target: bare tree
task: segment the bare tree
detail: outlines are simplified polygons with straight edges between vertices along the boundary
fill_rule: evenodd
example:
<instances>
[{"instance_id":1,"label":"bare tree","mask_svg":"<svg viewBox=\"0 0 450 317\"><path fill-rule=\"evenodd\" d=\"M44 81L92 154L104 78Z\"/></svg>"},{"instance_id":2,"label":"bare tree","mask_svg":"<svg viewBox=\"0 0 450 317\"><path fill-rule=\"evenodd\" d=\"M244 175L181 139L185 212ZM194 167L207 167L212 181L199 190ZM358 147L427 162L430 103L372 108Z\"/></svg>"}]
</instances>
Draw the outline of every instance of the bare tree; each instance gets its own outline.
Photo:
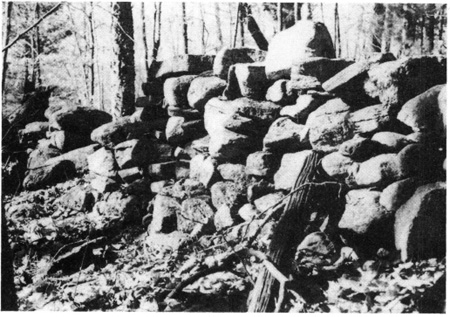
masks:
<instances>
[{"instance_id":1,"label":"bare tree","mask_svg":"<svg viewBox=\"0 0 450 317\"><path fill-rule=\"evenodd\" d=\"M425 5L426 18L425 23L425 52L429 54L432 54L434 47L434 34L436 21L435 16L436 9L436 5L432 3L429 3Z\"/></svg>"},{"instance_id":2,"label":"bare tree","mask_svg":"<svg viewBox=\"0 0 450 317\"><path fill-rule=\"evenodd\" d=\"M219 47L222 48L223 46L223 37L221 24L220 13L220 4L216 2L214 3L215 19L216 25L217 39L219 43Z\"/></svg>"},{"instance_id":3,"label":"bare tree","mask_svg":"<svg viewBox=\"0 0 450 317\"><path fill-rule=\"evenodd\" d=\"M184 49L184 53L187 54L189 53L188 42L188 28L186 12L186 3L184 2L182 2L182 14L183 32Z\"/></svg>"},{"instance_id":4,"label":"bare tree","mask_svg":"<svg viewBox=\"0 0 450 317\"><path fill-rule=\"evenodd\" d=\"M113 78L111 105L111 112L114 118L122 116L130 115L134 112L135 92L135 69L134 60L133 19L131 2L115 2L113 5L113 13L115 18L114 25L114 37L115 35L113 50L115 57L112 64Z\"/></svg>"},{"instance_id":5,"label":"bare tree","mask_svg":"<svg viewBox=\"0 0 450 317\"><path fill-rule=\"evenodd\" d=\"M374 52L381 52L382 46L381 48L383 30L384 26L385 14L385 5L381 3L376 3L374 6L374 12L375 22L374 29L372 33L372 47Z\"/></svg>"},{"instance_id":6,"label":"bare tree","mask_svg":"<svg viewBox=\"0 0 450 317\"><path fill-rule=\"evenodd\" d=\"M90 94L91 98L90 102L92 106L94 104L95 84L95 40L94 31L95 33L93 14L93 4L91 1L88 6L87 15L88 22L89 28L89 35L90 35L89 39L90 59L89 63L90 77Z\"/></svg>"},{"instance_id":7,"label":"bare tree","mask_svg":"<svg viewBox=\"0 0 450 317\"><path fill-rule=\"evenodd\" d=\"M148 74L149 70L148 51L147 34L146 24L145 9L145 2L142 2L141 5L141 9L142 29L142 33L143 37L142 39L144 46L145 70L146 68L145 77L146 75L145 81L147 81Z\"/></svg>"},{"instance_id":8,"label":"bare tree","mask_svg":"<svg viewBox=\"0 0 450 317\"><path fill-rule=\"evenodd\" d=\"M9 1L11 2L7 2L6 15L5 19L6 23L5 33L3 38L4 40L3 46L6 47L8 46L9 39L11 31L11 17L13 2ZM4 103L6 100L5 85L6 81L6 77L8 66L7 61L8 49L4 50L3 49L2 78L2 98Z\"/></svg>"},{"instance_id":9,"label":"bare tree","mask_svg":"<svg viewBox=\"0 0 450 317\"><path fill-rule=\"evenodd\" d=\"M42 50L42 46L39 31L39 25L37 25L35 29L34 40L34 47L33 54L34 58L33 69L33 78L35 83L39 86L42 84L41 77L40 57ZM36 1L35 8L35 20L39 20L40 16L41 6L38 1L37 3Z\"/></svg>"},{"instance_id":10,"label":"bare tree","mask_svg":"<svg viewBox=\"0 0 450 317\"><path fill-rule=\"evenodd\" d=\"M154 14L153 36L153 41L152 58L155 60L157 57L161 41L161 18L162 4L163 3L159 2L154 4L155 9Z\"/></svg>"},{"instance_id":11,"label":"bare tree","mask_svg":"<svg viewBox=\"0 0 450 317\"><path fill-rule=\"evenodd\" d=\"M341 42L340 29L339 12L338 3L336 3L335 6L335 12L334 10L335 18L335 23L334 27L335 33L335 43L336 57L340 57L341 55Z\"/></svg>"},{"instance_id":12,"label":"bare tree","mask_svg":"<svg viewBox=\"0 0 450 317\"><path fill-rule=\"evenodd\" d=\"M393 21L393 16L390 4L386 3L385 6L384 20L384 24L382 36L382 53L386 53L390 52L391 42L392 33Z\"/></svg>"}]
</instances>

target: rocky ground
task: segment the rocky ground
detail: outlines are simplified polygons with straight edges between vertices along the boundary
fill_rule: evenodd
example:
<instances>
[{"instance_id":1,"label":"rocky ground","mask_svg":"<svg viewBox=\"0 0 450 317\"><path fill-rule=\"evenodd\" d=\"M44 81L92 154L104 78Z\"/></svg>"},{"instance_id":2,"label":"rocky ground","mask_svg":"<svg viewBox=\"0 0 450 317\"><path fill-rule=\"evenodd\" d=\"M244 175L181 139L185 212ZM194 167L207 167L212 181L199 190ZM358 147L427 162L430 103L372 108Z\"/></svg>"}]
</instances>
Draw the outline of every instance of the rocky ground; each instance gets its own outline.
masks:
<instances>
[{"instance_id":1,"label":"rocky ground","mask_svg":"<svg viewBox=\"0 0 450 317\"><path fill-rule=\"evenodd\" d=\"M3 120L2 182L4 207L14 259L15 281L21 310L226 311L246 311L260 279L268 270L280 286L271 292L274 310L298 312L443 312L445 300L446 190L446 58L437 56L395 58L392 54L378 54L363 62L335 58L330 36L320 23L304 22L277 35L267 52L249 48L224 49L215 56L188 55L157 62L132 115L114 119L107 112L61 100L52 88L42 88L25 98L21 106ZM286 259L282 264L268 255L276 252L275 237L290 234L285 246ZM314 39L297 42L304 28L309 28ZM293 43L299 44L298 55L283 56ZM282 228L288 214L294 214L297 222ZM290 197L303 197L292 205ZM308 182L296 186L304 177Z\"/></svg>"}]
</instances>

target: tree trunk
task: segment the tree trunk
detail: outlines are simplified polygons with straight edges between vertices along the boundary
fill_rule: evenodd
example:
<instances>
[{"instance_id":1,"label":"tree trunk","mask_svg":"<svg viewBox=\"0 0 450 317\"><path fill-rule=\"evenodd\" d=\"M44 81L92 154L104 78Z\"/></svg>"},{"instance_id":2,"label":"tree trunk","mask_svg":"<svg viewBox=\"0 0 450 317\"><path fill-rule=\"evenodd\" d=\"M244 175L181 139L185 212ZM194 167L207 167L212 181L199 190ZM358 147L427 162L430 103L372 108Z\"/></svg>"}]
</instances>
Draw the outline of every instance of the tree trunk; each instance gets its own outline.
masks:
<instances>
[{"instance_id":1,"label":"tree trunk","mask_svg":"<svg viewBox=\"0 0 450 317\"><path fill-rule=\"evenodd\" d=\"M307 3L307 14L306 18L307 20L311 20L313 19L312 8L312 3ZM337 2L336 5L337 7Z\"/></svg>"},{"instance_id":2,"label":"tree trunk","mask_svg":"<svg viewBox=\"0 0 450 317\"><path fill-rule=\"evenodd\" d=\"M390 52L391 40L392 34L393 20L392 22L393 17L391 9L390 4L386 4L385 7L385 16L384 23L382 39L383 37L382 53L386 53Z\"/></svg>"},{"instance_id":3,"label":"tree trunk","mask_svg":"<svg viewBox=\"0 0 450 317\"><path fill-rule=\"evenodd\" d=\"M239 21L240 27L240 31L241 47L244 47L245 45L245 37L244 20L245 13L244 10L244 5L241 5L240 10L240 15Z\"/></svg>"},{"instance_id":4,"label":"tree trunk","mask_svg":"<svg viewBox=\"0 0 450 317\"><path fill-rule=\"evenodd\" d=\"M277 4L277 16L278 28L278 32L281 32L283 28L282 10L282 4L283 3L279 2Z\"/></svg>"},{"instance_id":5,"label":"tree trunk","mask_svg":"<svg viewBox=\"0 0 450 317\"><path fill-rule=\"evenodd\" d=\"M152 56L153 60L156 60L157 58L158 53L161 41L161 18L162 4L163 3L159 2L154 4L155 8L154 16L153 35L153 45Z\"/></svg>"},{"instance_id":6,"label":"tree trunk","mask_svg":"<svg viewBox=\"0 0 450 317\"><path fill-rule=\"evenodd\" d=\"M11 31L11 14L12 10L13 2L9 1L11 2L7 2L6 15L5 19L6 27L4 37L3 47L7 46L9 42L9 38ZM5 86L6 81L7 69L8 69L7 58L8 51L7 49L3 51L2 76L2 95L3 103L7 102L6 101L6 90L5 92L6 84Z\"/></svg>"},{"instance_id":7,"label":"tree trunk","mask_svg":"<svg viewBox=\"0 0 450 317\"><path fill-rule=\"evenodd\" d=\"M223 37L221 25L220 12L220 4L216 2L214 4L215 15L216 29L217 37L219 44L219 48L220 50L223 46Z\"/></svg>"},{"instance_id":8,"label":"tree trunk","mask_svg":"<svg viewBox=\"0 0 450 317\"><path fill-rule=\"evenodd\" d=\"M426 14L425 29L426 37L425 50L427 54L431 54L433 53L434 45L434 33L435 23L436 25L435 17L436 5L431 3L425 5Z\"/></svg>"},{"instance_id":9,"label":"tree trunk","mask_svg":"<svg viewBox=\"0 0 450 317\"><path fill-rule=\"evenodd\" d=\"M184 2L182 2L182 14L183 32L184 49L184 53L187 55L189 53L188 44L188 29L186 13L186 3Z\"/></svg>"},{"instance_id":10,"label":"tree trunk","mask_svg":"<svg viewBox=\"0 0 450 317\"><path fill-rule=\"evenodd\" d=\"M235 48L236 46L237 41L237 37L239 25L240 14L241 8L241 3L238 3L237 6L235 21L235 28L233 40L233 44L232 47Z\"/></svg>"},{"instance_id":11,"label":"tree trunk","mask_svg":"<svg viewBox=\"0 0 450 317\"><path fill-rule=\"evenodd\" d=\"M94 105L95 83L95 37L94 33L95 31L93 15L93 11L94 7L92 2L89 3L88 18L89 29L90 41L90 62L89 66L90 72L90 92L91 98L90 102L92 107Z\"/></svg>"},{"instance_id":12,"label":"tree trunk","mask_svg":"<svg viewBox=\"0 0 450 317\"><path fill-rule=\"evenodd\" d=\"M114 118L130 115L134 112L135 92L135 77L133 27L133 19L131 2L116 2L113 6L113 13L116 19L114 26L114 34L115 38L113 50L115 57L112 67L113 73L113 77L111 111Z\"/></svg>"},{"instance_id":13,"label":"tree trunk","mask_svg":"<svg viewBox=\"0 0 450 317\"><path fill-rule=\"evenodd\" d=\"M286 259L287 252L301 232L299 225L296 220L299 218L300 208L302 203L308 195L308 187L293 194L290 198L285 208L285 211L275 229L273 235L269 248L268 256L276 266L284 265L279 267L282 273L286 273L286 267L289 263L281 261ZM251 293L248 309L248 312L267 312L275 307L273 302L276 291L275 286L275 278L268 272L265 267L259 274L254 288ZM313 180L316 168L320 160L320 154L314 152L308 156L304 165L296 181L293 190Z\"/></svg>"},{"instance_id":14,"label":"tree trunk","mask_svg":"<svg viewBox=\"0 0 450 317\"><path fill-rule=\"evenodd\" d=\"M420 48L421 54L424 54L425 49L424 47L424 43L425 31L424 33L425 28L425 24L426 16L424 15L422 15L420 25Z\"/></svg>"},{"instance_id":15,"label":"tree trunk","mask_svg":"<svg viewBox=\"0 0 450 317\"><path fill-rule=\"evenodd\" d=\"M401 50L403 55L410 55L410 52L415 40L416 34L417 21L414 17L412 10L413 10L410 4L404 4L404 14L402 42L402 50Z\"/></svg>"},{"instance_id":16,"label":"tree trunk","mask_svg":"<svg viewBox=\"0 0 450 317\"><path fill-rule=\"evenodd\" d=\"M374 5L375 23L375 28L372 34L372 47L374 52L381 52L382 47L382 38L384 25L385 15L385 5L381 3L377 3Z\"/></svg>"},{"instance_id":17,"label":"tree trunk","mask_svg":"<svg viewBox=\"0 0 450 317\"><path fill-rule=\"evenodd\" d=\"M268 49L268 43L266 39L260 29L257 23L252 15L250 6L247 5L246 8L247 9L246 20L247 28L249 32L255 41L257 45L260 50L267 51Z\"/></svg>"},{"instance_id":18,"label":"tree trunk","mask_svg":"<svg viewBox=\"0 0 450 317\"><path fill-rule=\"evenodd\" d=\"M446 22L446 4L443 4L440 11L439 26L439 33L438 38L441 42L443 40L444 26L445 28Z\"/></svg>"},{"instance_id":19,"label":"tree trunk","mask_svg":"<svg viewBox=\"0 0 450 317\"><path fill-rule=\"evenodd\" d=\"M339 58L341 55L341 44L340 29L339 12L338 7L338 3L336 3L335 6L335 42L336 58Z\"/></svg>"},{"instance_id":20,"label":"tree trunk","mask_svg":"<svg viewBox=\"0 0 450 317\"><path fill-rule=\"evenodd\" d=\"M141 2L141 10L142 28L142 32L143 36L142 39L144 46L144 50L145 68L145 72L146 76L145 81L146 83L148 81L149 65L148 49L147 36L146 20L145 15L145 2Z\"/></svg>"},{"instance_id":21,"label":"tree trunk","mask_svg":"<svg viewBox=\"0 0 450 317\"><path fill-rule=\"evenodd\" d=\"M39 26L36 26L35 31L35 44L34 65L34 74L33 76L37 85L37 86L41 86L42 82L41 81L41 72L40 61L40 57L42 50L42 46L40 38L39 30ZM35 21L39 20L41 8L39 3L36 3L35 8Z\"/></svg>"},{"instance_id":22,"label":"tree trunk","mask_svg":"<svg viewBox=\"0 0 450 317\"><path fill-rule=\"evenodd\" d=\"M199 7L200 16L201 30L201 51L204 56L206 53L206 45L205 33L206 29L204 11L203 4L200 2L198 3Z\"/></svg>"}]
</instances>

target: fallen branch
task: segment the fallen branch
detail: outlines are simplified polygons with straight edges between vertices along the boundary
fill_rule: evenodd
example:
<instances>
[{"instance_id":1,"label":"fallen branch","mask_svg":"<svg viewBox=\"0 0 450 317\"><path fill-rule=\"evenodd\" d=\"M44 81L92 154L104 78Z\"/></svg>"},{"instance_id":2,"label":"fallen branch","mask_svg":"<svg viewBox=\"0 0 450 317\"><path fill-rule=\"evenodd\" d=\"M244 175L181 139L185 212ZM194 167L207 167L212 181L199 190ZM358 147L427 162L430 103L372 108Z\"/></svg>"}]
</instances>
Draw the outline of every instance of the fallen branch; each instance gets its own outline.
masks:
<instances>
[{"instance_id":1,"label":"fallen branch","mask_svg":"<svg viewBox=\"0 0 450 317\"><path fill-rule=\"evenodd\" d=\"M32 25L24 31L21 33L12 41L6 46L2 49L2 53L3 52L7 50L12 46L26 34L31 30L41 23L44 19L56 11L63 3L64 2L61 2L56 5L44 15L39 19Z\"/></svg>"}]
</instances>

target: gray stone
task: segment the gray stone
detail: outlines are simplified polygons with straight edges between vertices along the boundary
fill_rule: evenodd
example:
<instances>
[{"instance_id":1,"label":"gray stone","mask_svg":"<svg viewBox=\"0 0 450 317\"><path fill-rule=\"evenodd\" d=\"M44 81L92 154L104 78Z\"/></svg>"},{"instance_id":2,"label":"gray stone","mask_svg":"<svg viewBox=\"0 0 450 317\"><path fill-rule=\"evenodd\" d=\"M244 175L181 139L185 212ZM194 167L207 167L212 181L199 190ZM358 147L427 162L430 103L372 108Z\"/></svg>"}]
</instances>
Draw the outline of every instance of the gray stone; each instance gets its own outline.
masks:
<instances>
[{"instance_id":1,"label":"gray stone","mask_svg":"<svg viewBox=\"0 0 450 317\"><path fill-rule=\"evenodd\" d=\"M149 228L149 233L169 233L177 230L177 216L181 211L181 206L177 199L159 194L155 196L153 203L153 218Z\"/></svg>"},{"instance_id":2,"label":"gray stone","mask_svg":"<svg viewBox=\"0 0 450 317\"><path fill-rule=\"evenodd\" d=\"M345 141L352 138L353 134L349 120L350 107L340 99L332 99L327 102L309 115L306 125L309 129L309 139L313 149L327 153L338 150L339 146Z\"/></svg>"},{"instance_id":3,"label":"gray stone","mask_svg":"<svg viewBox=\"0 0 450 317\"><path fill-rule=\"evenodd\" d=\"M252 203L257 199L263 196L273 192L275 191L275 187L274 184L267 182L269 181L263 180L258 180L260 181L255 181L249 184L247 188L247 200L251 203Z\"/></svg>"},{"instance_id":4,"label":"gray stone","mask_svg":"<svg viewBox=\"0 0 450 317\"><path fill-rule=\"evenodd\" d=\"M216 159L220 162L233 161L240 159L242 159L257 148L260 142L256 138L223 129L222 132L218 132L217 134L211 135L209 146L209 152L212 158Z\"/></svg>"},{"instance_id":5,"label":"gray stone","mask_svg":"<svg viewBox=\"0 0 450 317\"><path fill-rule=\"evenodd\" d=\"M168 234L158 233L149 233L145 240L147 246L152 250L157 250L160 252L168 251L171 252L176 251L183 245L185 241L189 239L189 235L185 233L178 231L174 231Z\"/></svg>"},{"instance_id":6,"label":"gray stone","mask_svg":"<svg viewBox=\"0 0 450 317\"><path fill-rule=\"evenodd\" d=\"M180 200L184 200L190 197L193 197L209 195L209 192L205 186L201 183L195 180L189 179L183 179L176 182L171 189L169 187L168 189L171 196Z\"/></svg>"},{"instance_id":7,"label":"gray stone","mask_svg":"<svg viewBox=\"0 0 450 317\"><path fill-rule=\"evenodd\" d=\"M273 206L281 200L284 196L281 192L274 192L276 193L271 193L263 196L259 198L254 201L254 204L256 208L259 212L266 212L269 208Z\"/></svg>"},{"instance_id":8,"label":"gray stone","mask_svg":"<svg viewBox=\"0 0 450 317\"><path fill-rule=\"evenodd\" d=\"M183 232L188 233L192 236L195 236L200 233L203 234L211 234L215 230L214 221L214 211L211 206L211 197L207 196L198 196L194 198L189 198L183 201L181 208L178 212L177 217L177 229Z\"/></svg>"},{"instance_id":9,"label":"gray stone","mask_svg":"<svg viewBox=\"0 0 450 317\"><path fill-rule=\"evenodd\" d=\"M292 64L293 65L307 58L320 56L331 58L335 57L334 49L331 37L325 25L321 23L315 23L311 21L303 20L297 22L295 25L281 32L273 37L269 45L268 52L265 60L267 77L271 80L290 77Z\"/></svg>"},{"instance_id":10,"label":"gray stone","mask_svg":"<svg viewBox=\"0 0 450 317\"><path fill-rule=\"evenodd\" d=\"M446 117L447 99L447 85L445 85L441 90L441 91L438 96L438 103L441 115L441 116L443 123L445 129L446 127Z\"/></svg>"},{"instance_id":11,"label":"gray stone","mask_svg":"<svg viewBox=\"0 0 450 317\"><path fill-rule=\"evenodd\" d=\"M165 80L164 85L164 97L166 102L168 106L183 108L187 108L188 106L187 94L191 83L198 76L192 75L186 75L178 77L170 78Z\"/></svg>"},{"instance_id":12,"label":"gray stone","mask_svg":"<svg viewBox=\"0 0 450 317\"><path fill-rule=\"evenodd\" d=\"M359 169L355 176L355 181L357 185L365 187L381 186L385 186L391 183L399 180L406 177L407 175L401 166L396 154L381 154L361 163L359 166Z\"/></svg>"},{"instance_id":13,"label":"gray stone","mask_svg":"<svg viewBox=\"0 0 450 317\"><path fill-rule=\"evenodd\" d=\"M231 209L226 205L222 205L217 211L214 216L214 223L217 231L218 230L219 230L234 226L236 224L237 224L236 218Z\"/></svg>"},{"instance_id":14,"label":"gray stone","mask_svg":"<svg viewBox=\"0 0 450 317\"><path fill-rule=\"evenodd\" d=\"M150 191L154 194L159 194L163 189L163 188L169 184L169 181L167 180L164 180L160 181L152 182L150 185Z\"/></svg>"},{"instance_id":15,"label":"gray stone","mask_svg":"<svg viewBox=\"0 0 450 317\"><path fill-rule=\"evenodd\" d=\"M443 84L446 82L446 65L441 63L438 57L434 56L423 56L421 57L405 57L395 61L391 61L377 65L371 68L368 73L369 77L364 86L367 93L373 97L378 97L383 104L388 105L397 110L409 100L436 85Z\"/></svg>"},{"instance_id":16,"label":"gray stone","mask_svg":"<svg viewBox=\"0 0 450 317\"><path fill-rule=\"evenodd\" d=\"M203 184L205 187L210 188L214 183L220 179L219 174L217 170L217 163L210 157L206 157L202 155L198 155L191 159L190 166L190 173L189 175L191 179L196 180Z\"/></svg>"},{"instance_id":17,"label":"gray stone","mask_svg":"<svg viewBox=\"0 0 450 317\"><path fill-rule=\"evenodd\" d=\"M192 81L188 91L187 97L190 107L194 108L201 112L203 112L206 104L211 98L220 96L223 92L226 86L226 81L222 79L215 77L198 77Z\"/></svg>"},{"instance_id":18,"label":"gray stone","mask_svg":"<svg viewBox=\"0 0 450 317\"><path fill-rule=\"evenodd\" d=\"M280 167L274 176L275 189L280 190L290 190L294 186L299 173L303 167L308 157L314 153L310 150L305 150L300 152L294 153L290 153L284 154L281 163Z\"/></svg>"},{"instance_id":19,"label":"gray stone","mask_svg":"<svg viewBox=\"0 0 450 317\"><path fill-rule=\"evenodd\" d=\"M240 208L238 212L239 216L245 221L250 221L254 219L260 212L258 210L253 204L247 203Z\"/></svg>"},{"instance_id":20,"label":"gray stone","mask_svg":"<svg viewBox=\"0 0 450 317\"><path fill-rule=\"evenodd\" d=\"M239 185L244 186L246 186L247 182L246 168L245 165L240 164L236 164L226 163L218 166L217 169L219 172L223 180L230 181L232 181Z\"/></svg>"},{"instance_id":21,"label":"gray stone","mask_svg":"<svg viewBox=\"0 0 450 317\"><path fill-rule=\"evenodd\" d=\"M402 261L424 259L428 258L445 256L446 250L446 187L445 183L435 183L419 187L408 201L397 210L395 217L394 231L396 248L400 251Z\"/></svg>"},{"instance_id":22,"label":"gray stone","mask_svg":"<svg viewBox=\"0 0 450 317\"><path fill-rule=\"evenodd\" d=\"M384 207L389 211L394 211L398 209L402 205L413 195L416 190L423 182L416 178L408 178L393 183L385 188L382 192L380 199L380 204Z\"/></svg>"},{"instance_id":23,"label":"gray stone","mask_svg":"<svg viewBox=\"0 0 450 317\"><path fill-rule=\"evenodd\" d=\"M297 94L291 90L287 89L287 86L288 80L278 80L268 88L265 99L274 103L282 105L289 105L294 104L297 97Z\"/></svg>"},{"instance_id":24,"label":"gray stone","mask_svg":"<svg viewBox=\"0 0 450 317\"><path fill-rule=\"evenodd\" d=\"M94 108L86 107L67 107L69 108L64 108L52 114L49 120L52 127L59 130L63 130L77 134L83 135L89 135L95 129L107 123L112 121L112 116L106 112Z\"/></svg>"},{"instance_id":25,"label":"gray stone","mask_svg":"<svg viewBox=\"0 0 450 317\"><path fill-rule=\"evenodd\" d=\"M382 153L386 152L384 146L379 143L367 138L361 137L360 135L356 135L351 139L343 142L339 148L339 153L352 159L356 161L364 161L372 157Z\"/></svg>"},{"instance_id":26,"label":"gray stone","mask_svg":"<svg viewBox=\"0 0 450 317\"><path fill-rule=\"evenodd\" d=\"M73 162L64 160L65 161L60 161L53 164L48 164L39 168L32 169L27 172L23 181L23 185L24 189L29 190L34 190L57 184L57 183L64 182L72 178L76 175L76 170Z\"/></svg>"},{"instance_id":27,"label":"gray stone","mask_svg":"<svg viewBox=\"0 0 450 317\"><path fill-rule=\"evenodd\" d=\"M439 105L438 98L440 93L447 85L439 85L431 88L421 94L406 102L402 107L396 118L410 127L415 131L443 133L443 119Z\"/></svg>"},{"instance_id":28,"label":"gray stone","mask_svg":"<svg viewBox=\"0 0 450 317\"><path fill-rule=\"evenodd\" d=\"M236 64L231 66L228 75L227 86L223 94L227 99L232 100L241 97L247 97L256 100L260 100L264 99L267 90L271 83L267 79L265 73L265 66L261 63L248 63L246 64Z\"/></svg>"},{"instance_id":29,"label":"gray stone","mask_svg":"<svg viewBox=\"0 0 450 317\"><path fill-rule=\"evenodd\" d=\"M335 75L355 62L351 60L339 59L333 59L321 57L313 57L297 61L292 65L291 72L291 79L295 80L298 75L303 75L315 77L322 83Z\"/></svg>"},{"instance_id":30,"label":"gray stone","mask_svg":"<svg viewBox=\"0 0 450 317\"><path fill-rule=\"evenodd\" d=\"M171 106L168 106L167 109L167 114L171 117L182 117L186 119L186 121L200 120L203 119L203 113L196 109L188 108L189 109Z\"/></svg>"},{"instance_id":31,"label":"gray stone","mask_svg":"<svg viewBox=\"0 0 450 317\"><path fill-rule=\"evenodd\" d=\"M290 91L294 91L298 93L298 94L302 94L309 90L323 90L320 82L316 77L301 75L297 75L295 79L291 79L287 84L287 89Z\"/></svg>"},{"instance_id":32,"label":"gray stone","mask_svg":"<svg viewBox=\"0 0 450 317\"><path fill-rule=\"evenodd\" d=\"M205 130L203 120L199 120L189 121L182 117L172 117L168 120L165 132L167 141L171 144L175 144L177 145L184 144L188 142L202 137L208 133Z\"/></svg>"},{"instance_id":33,"label":"gray stone","mask_svg":"<svg viewBox=\"0 0 450 317\"><path fill-rule=\"evenodd\" d=\"M393 214L379 204L381 192L367 189L350 190L346 196L346 203L345 210L338 225L340 229L345 229L350 230L358 234L365 234L383 220L392 215Z\"/></svg>"},{"instance_id":34,"label":"gray stone","mask_svg":"<svg viewBox=\"0 0 450 317\"><path fill-rule=\"evenodd\" d=\"M118 174L122 180L126 183L131 183L143 177L143 171L138 167L133 167L131 168L130 168L118 171Z\"/></svg>"},{"instance_id":35,"label":"gray stone","mask_svg":"<svg viewBox=\"0 0 450 317\"><path fill-rule=\"evenodd\" d=\"M90 182L91 187L99 193L105 194L103 193L113 192L119 189L120 185L118 182L116 177L109 177L98 175L93 175L93 177Z\"/></svg>"},{"instance_id":36,"label":"gray stone","mask_svg":"<svg viewBox=\"0 0 450 317\"><path fill-rule=\"evenodd\" d=\"M389 114L389 108L382 104L367 107L351 113L349 120L352 124L354 133L369 134L380 131L385 129L390 126L391 121L391 117Z\"/></svg>"},{"instance_id":37,"label":"gray stone","mask_svg":"<svg viewBox=\"0 0 450 317\"><path fill-rule=\"evenodd\" d=\"M56 157L50 158L46 163L50 165L62 161L69 161L73 163L76 170L78 174L82 174L88 171L89 169L88 157L96 151L100 147L96 143L91 145L68 152Z\"/></svg>"},{"instance_id":38,"label":"gray stone","mask_svg":"<svg viewBox=\"0 0 450 317\"><path fill-rule=\"evenodd\" d=\"M57 148L61 150L63 153L68 152L75 149L86 146L92 143L89 135L82 135L73 133L66 131L54 131L46 134L50 140L52 145Z\"/></svg>"},{"instance_id":39,"label":"gray stone","mask_svg":"<svg viewBox=\"0 0 450 317\"><path fill-rule=\"evenodd\" d=\"M286 106L281 109L280 114L282 116L287 116L291 118L294 122L299 123L305 123L309 115L323 104L325 103L326 99L316 97L312 95L306 94L308 95L302 95L298 96L297 100L295 105L290 106Z\"/></svg>"},{"instance_id":40,"label":"gray stone","mask_svg":"<svg viewBox=\"0 0 450 317\"><path fill-rule=\"evenodd\" d=\"M113 178L117 175L117 165L114 156L113 152L105 148L101 148L92 154L88 156L88 161L89 171L97 175Z\"/></svg>"},{"instance_id":41,"label":"gray stone","mask_svg":"<svg viewBox=\"0 0 450 317\"><path fill-rule=\"evenodd\" d=\"M397 153L404 148L404 147L409 144L413 142L407 138L409 137L402 134L397 133L393 132L384 131L376 133L372 136L372 140L382 145L384 150L384 151L388 152Z\"/></svg>"},{"instance_id":42,"label":"gray stone","mask_svg":"<svg viewBox=\"0 0 450 317\"><path fill-rule=\"evenodd\" d=\"M322 167L325 173L329 176L338 180L344 180L349 174L348 170L350 166L357 163L349 157L345 156L338 152L334 152L324 156L321 162Z\"/></svg>"},{"instance_id":43,"label":"gray stone","mask_svg":"<svg viewBox=\"0 0 450 317\"><path fill-rule=\"evenodd\" d=\"M243 47L241 48L225 48L219 51L214 61L213 71L215 76L217 76L222 79L226 80L227 78L230 66L239 63L250 63L259 61L263 61L267 52L251 48L247 48Z\"/></svg>"},{"instance_id":44,"label":"gray stone","mask_svg":"<svg viewBox=\"0 0 450 317\"><path fill-rule=\"evenodd\" d=\"M264 177L271 178L276 170L279 163L279 159L272 153L265 151L257 151L259 152L252 153L247 156L246 165L246 171L247 175L251 175Z\"/></svg>"},{"instance_id":45,"label":"gray stone","mask_svg":"<svg viewBox=\"0 0 450 317\"><path fill-rule=\"evenodd\" d=\"M263 140L263 150L279 154L283 154L289 152L298 152L298 151L310 148L310 145L308 137L308 129L304 125L296 124L290 118L282 117L273 122Z\"/></svg>"},{"instance_id":46,"label":"gray stone","mask_svg":"<svg viewBox=\"0 0 450 317\"><path fill-rule=\"evenodd\" d=\"M72 211L81 212L88 212L93 206L95 202L95 198L91 192L84 189L79 186L76 186L60 197L56 199L53 205L56 206L60 206L64 208Z\"/></svg>"},{"instance_id":47,"label":"gray stone","mask_svg":"<svg viewBox=\"0 0 450 317\"><path fill-rule=\"evenodd\" d=\"M223 205L225 205L233 209L238 208L245 203L245 197L246 193L244 189L239 187L238 185L229 181L224 182L218 182L214 184L211 188L211 193L212 203L215 208L218 209Z\"/></svg>"},{"instance_id":48,"label":"gray stone","mask_svg":"<svg viewBox=\"0 0 450 317\"><path fill-rule=\"evenodd\" d=\"M18 131L19 141L22 144L27 145L31 145L36 144L38 140L46 137L46 132L50 129L50 125L49 122L33 122L28 124L27 124L24 129ZM3 131L5 131L5 127L3 127Z\"/></svg>"},{"instance_id":49,"label":"gray stone","mask_svg":"<svg viewBox=\"0 0 450 317\"><path fill-rule=\"evenodd\" d=\"M146 169L146 173L149 178L153 181L166 180L175 178L176 174L175 172L176 168L176 161L170 161L172 162L154 163L149 165Z\"/></svg>"},{"instance_id":50,"label":"gray stone","mask_svg":"<svg viewBox=\"0 0 450 317\"><path fill-rule=\"evenodd\" d=\"M48 160L51 158L59 156L62 152L60 150L52 146L48 143L42 143L38 145L36 149L32 151L29 155L27 163L27 169L34 169L42 167L48 165Z\"/></svg>"}]
</instances>

